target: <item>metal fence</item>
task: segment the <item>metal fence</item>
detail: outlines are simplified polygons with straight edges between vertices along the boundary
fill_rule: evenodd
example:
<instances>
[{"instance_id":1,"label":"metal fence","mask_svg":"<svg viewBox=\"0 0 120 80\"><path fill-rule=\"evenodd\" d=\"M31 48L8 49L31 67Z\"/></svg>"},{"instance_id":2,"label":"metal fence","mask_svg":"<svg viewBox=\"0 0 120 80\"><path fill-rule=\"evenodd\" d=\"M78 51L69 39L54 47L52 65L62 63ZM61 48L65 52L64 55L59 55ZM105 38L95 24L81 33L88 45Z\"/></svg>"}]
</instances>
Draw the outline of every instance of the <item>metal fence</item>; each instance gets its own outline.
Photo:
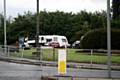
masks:
<instances>
[{"instance_id":1,"label":"metal fence","mask_svg":"<svg viewBox=\"0 0 120 80\"><path fill-rule=\"evenodd\" d=\"M6 56L6 54L4 54L4 48L1 44L0 47L0 56Z\"/></svg>"},{"instance_id":2,"label":"metal fence","mask_svg":"<svg viewBox=\"0 0 120 80\"><path fill-rule=\"evenodd\" d=\"M0 56L3 57L9 57L15 54L15 53L19 53L20 49L14 46L6 46L6 52L5 54L5 49L4 45L0 45Z\"/></svg>"},{"instance_id":3,"label":"metal fence","mask_svg":"<svg viewBox=\"0 0 120 80\"><path fill-rule=\"evenodd\" d=\"M89 69L94 68L99 69L99 65L103 64L101 65L102 69L107 69L107 60L108 62L107 50L102 50L98 49L100 50L94 49L67 49L67 63L69 63L68 67L81 68L91 68ZM58 48L46 47L41 47L41 51L40 53L42 54L38 54L36 51L36 48L25 49L25 48L20 49L15 47L16 46L7 46L7 52L5 55L4 51L4 47L2 46L0 46L0 56L2 56L12 58L24 58L36 60L40 60L39 59L43 61L49 61L53 62L58 60L58 50L59 50ZM111 60L112 64L111 68L114 69L120 70L120 51L118 50L112 50L112 58ZM41 58L43 59L40 59ZM74 66L75 65L77 66Z\"/></svg>"},{"instance_id":4,"label":"metal fence","mask_svg":"<svg viewBox=\"0 0 120 80\"><path fill-rule=\"evenodd\" d=\"M108 62L107 50L102 50L98 49L100 50L94 49L76 49L68 48L67 51L67 66L68 68L83 69L103 70L107 70L108 69L107 60ZM15 58L30 59L35 60L39 60L41 58L43 58L40 60L49 62L51 62L47 64L54 66L57 66L58 54L58 50L62 48L57 49L59 48L45 47L41 47L41 53L42 57L40 57L40 54L37 54L36 50L37 49L33 47L29 49L22 48L22 49L17 48L14 46L7 46L7 52L5 55L4 50L4 46L0 45L0 56L4 57ZM112 50L112 51L111 55L112 53L111 63L112 61L111 69L114 70L120 71L120 51L118 50ZM34 64L39 64L37 63L36 63Z\"/></svg>"},{"instance_id":5,"label":"metal fence","mask_svg":"<svg viewBox=\"0 0 120 80\"><path fill-rule=\"evenodd\" d=\"M46 61L57 61L58 59L58 50L59 50L58 48L46 47L41 47L41 50L39 55L36 51L36 48L32 48L28 49L24 48L20 49L15 47L16 46L7 46L7 52L5 55L4 50L4 46L0 45L0 56L8 57L21 58L35 59L36 60L42 58L41 60ZM69 62L82 63L86 63L91 65L92 67L92 64L107 64L107 58L108 60L107 54L107 50L93 49L67 49L67 61ZM112 58L111 60L113 65L119 65L120 63L120 51L118 50L112 50L111 56L112 54Z\"/></svg>"}]
</instances>

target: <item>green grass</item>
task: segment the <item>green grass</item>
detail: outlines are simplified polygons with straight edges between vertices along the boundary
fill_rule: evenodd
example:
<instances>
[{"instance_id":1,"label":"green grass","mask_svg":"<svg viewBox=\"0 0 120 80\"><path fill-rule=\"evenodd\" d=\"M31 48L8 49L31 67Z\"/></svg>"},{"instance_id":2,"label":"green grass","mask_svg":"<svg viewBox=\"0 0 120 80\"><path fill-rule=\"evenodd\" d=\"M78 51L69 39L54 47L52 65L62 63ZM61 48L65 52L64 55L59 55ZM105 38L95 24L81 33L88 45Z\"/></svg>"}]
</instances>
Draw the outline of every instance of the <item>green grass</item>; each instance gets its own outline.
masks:
<instances>
[{"instance_id":1,"label":"green grass","mask_svg":"<svg viewBox=\"0 0 120 80\"><path fill-rule=\"evenodd\" d=\"M92 59L92 62L97 63L106 63L107 59L107 56L105 56L93 55L93 56L85 54L86 53L75 53L76 50L72 49L68 50L67 60L73 62L91 62Z\"/></svg>"},{"instance_id":2,"label":"green grass","mask_svg":"<svg viewBox=\"0 0 120 80\"><path fill-rule=\"evenodd\" d=\"M106 64L107 62L107 56L105 55L93 55L93 56L83 53L76 53L76 50L78 49L67 49L67 61L70 62L85 62L90 63L92 59L93 64L94 63L99 63ZM58 55L58 49L55 49L55 53L53 54L54 50L53 52L53 49L42 49L42 53L43 57L42 58L43 60L52 61L54 60L54 56L53 55L55 55L55 61L57 61ZM38 56L31 54L36 51L35 49L31 49L29 50L24 50L23 53L24 53L23 57L26 58L34 59L38 59ZM120 56L112 56L112 62L115 63L120 64ZM15 54L10 56L14 57L21 57L22 51L18 52L20 53L13 53Z\"/></svg>"}]
</instances>

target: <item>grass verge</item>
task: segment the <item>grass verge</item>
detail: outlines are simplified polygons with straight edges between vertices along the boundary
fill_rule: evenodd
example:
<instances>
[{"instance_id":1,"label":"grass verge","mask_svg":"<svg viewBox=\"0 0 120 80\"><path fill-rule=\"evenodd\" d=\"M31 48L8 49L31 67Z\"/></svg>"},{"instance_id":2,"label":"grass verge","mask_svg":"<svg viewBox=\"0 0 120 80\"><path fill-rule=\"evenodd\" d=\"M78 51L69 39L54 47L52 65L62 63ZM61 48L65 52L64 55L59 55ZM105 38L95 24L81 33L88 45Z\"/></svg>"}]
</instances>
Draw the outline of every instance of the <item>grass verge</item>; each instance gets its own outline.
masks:
<instances>
[{"instance_id":1,"label":"grass verge","mask_svg":"<svg viewBox=\"0 0 120 80\"><path fill-rule=\"evenodd\" d=\"M67 49L67 61L70 62L79 62L88 63L93 62L91 63L106 64L107 62L107 55L94 55L94 52L92 56L90 55L85 54L87 53L76 53L76 50L78 49ZM41 50L42 52L42 59L48 61L57 61L58 57L58 49L52 50L54 49L43 49ZM22 51L22 50L18 53L14 53L10 54L10 56L15 57L20 57L32 59L38 59L39 55L37 55L37 56L32 54L33 52L37 52L36 51L35 49L29 49L31 50L26 50ZM112 59L111 59L113 64L120 64L120 56L116 56L112 55Z\"/></svg>"}]
</instances>

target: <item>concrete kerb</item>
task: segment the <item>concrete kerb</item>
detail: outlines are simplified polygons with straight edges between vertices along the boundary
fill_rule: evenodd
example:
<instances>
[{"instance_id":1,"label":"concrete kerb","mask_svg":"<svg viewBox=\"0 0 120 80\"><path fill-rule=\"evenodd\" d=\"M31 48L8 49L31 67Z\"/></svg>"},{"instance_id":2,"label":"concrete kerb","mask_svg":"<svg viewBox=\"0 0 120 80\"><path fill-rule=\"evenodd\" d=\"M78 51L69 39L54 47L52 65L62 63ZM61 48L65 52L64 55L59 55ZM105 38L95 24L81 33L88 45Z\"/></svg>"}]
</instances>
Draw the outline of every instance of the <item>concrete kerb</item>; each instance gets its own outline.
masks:
<instances>
[{"instance_id":1,"label":"concrete kerb","mask_svg":"<svg viewBox=\"0 0 120 80\"><path fill-rule=\"evenodd\" d=\"M43 76L42 75L41 80L120 80L120 79L110 78L84 78L72 76Z\"/></svg>"}]
</instances>

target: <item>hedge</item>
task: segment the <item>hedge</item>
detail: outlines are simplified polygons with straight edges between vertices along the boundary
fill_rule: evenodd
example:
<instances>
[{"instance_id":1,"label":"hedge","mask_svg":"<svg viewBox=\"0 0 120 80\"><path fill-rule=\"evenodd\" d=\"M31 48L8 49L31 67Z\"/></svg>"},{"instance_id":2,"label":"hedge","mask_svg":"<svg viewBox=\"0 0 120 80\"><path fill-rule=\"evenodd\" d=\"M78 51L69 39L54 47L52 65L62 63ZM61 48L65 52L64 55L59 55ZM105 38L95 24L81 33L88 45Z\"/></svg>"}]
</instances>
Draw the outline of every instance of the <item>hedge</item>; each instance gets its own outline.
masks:
<instances>
[{"instance_id":1,"label":"hedge","mask_svg":"<svg viewBox=\"0 0 120 80\"><path fill-rule=\"evenodd\" d=\"M93 30L86 33L81 40L81 48L86 49L107 49L107 30L105 29L95 29L97 30ZM111 32L111 48L114 49L120 49L120 29L112 29Z\"/></svg>"}]
</instances>

